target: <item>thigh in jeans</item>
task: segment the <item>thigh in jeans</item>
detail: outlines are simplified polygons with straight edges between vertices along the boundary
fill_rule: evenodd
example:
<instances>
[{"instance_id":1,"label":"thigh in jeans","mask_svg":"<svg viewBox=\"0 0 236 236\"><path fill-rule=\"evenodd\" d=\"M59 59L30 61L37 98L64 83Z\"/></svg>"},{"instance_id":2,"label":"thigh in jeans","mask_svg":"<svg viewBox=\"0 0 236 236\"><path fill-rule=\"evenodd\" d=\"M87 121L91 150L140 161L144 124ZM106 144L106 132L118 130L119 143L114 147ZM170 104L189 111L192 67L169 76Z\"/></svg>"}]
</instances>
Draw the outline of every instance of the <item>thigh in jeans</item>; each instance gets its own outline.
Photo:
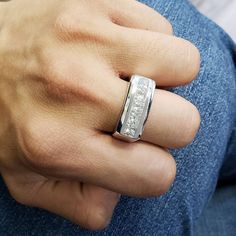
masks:
<instances>
[{"instance_id":1,"label":"thigh in jeans","mask_svg":"<svg viewBox=\"0 0 236 236\"><path fill-rule=\"evenodd\" d=\"M112 222L108 228L99 232L93 232L85 230L73 225L69 222L48 213L18 205L11 199L2 183L0 201L1 208L0 215L0 232L4 232L4 235L66 235L122 235L126 236L153 235L191 235L193 223L199 216L202 210L214 192L220 169L225 159L229 142L235 121L236 99L236 76L234 60L235 56L235 49L234 45L227 35L218 27L199 13L194 7L184 0L142 0L146 4L155 9L169 19L173 26L176 35L192 41L200 50L202 59L200 73L197 79L189 85L174 89L174 91L194 103L200 111L202 120L200 130L194 142L186 148L172 151L177 163L177 176L172 188L168 193L158 198L141 199L122 197L120 202L116 209Z\"/></svg>"}]
</instances>

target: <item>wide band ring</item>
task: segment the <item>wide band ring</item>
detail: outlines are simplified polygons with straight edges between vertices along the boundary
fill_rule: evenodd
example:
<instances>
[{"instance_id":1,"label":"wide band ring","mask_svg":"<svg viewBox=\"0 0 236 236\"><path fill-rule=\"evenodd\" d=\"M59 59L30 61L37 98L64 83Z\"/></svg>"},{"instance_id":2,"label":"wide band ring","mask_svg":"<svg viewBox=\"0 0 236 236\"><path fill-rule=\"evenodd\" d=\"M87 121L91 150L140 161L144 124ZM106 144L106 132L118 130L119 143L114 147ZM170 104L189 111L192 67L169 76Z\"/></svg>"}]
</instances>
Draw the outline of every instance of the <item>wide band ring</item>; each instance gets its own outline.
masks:
<instances>
[{"instance_id":1,"label":"wide band ring","mask_svg":"<svg viewBox=\"0 0 236 236\"><path fill-rule=\"evenodd\" d=\"M156 86L156 82L151 79L138 75L133 75L131 78L126 99L121 113L120 118L117 124L116 129L113 135L116 138L129 142L134 142L140 139L144 130L144 127L147 120L153 99Z\"/></svg>"}]
</instances>

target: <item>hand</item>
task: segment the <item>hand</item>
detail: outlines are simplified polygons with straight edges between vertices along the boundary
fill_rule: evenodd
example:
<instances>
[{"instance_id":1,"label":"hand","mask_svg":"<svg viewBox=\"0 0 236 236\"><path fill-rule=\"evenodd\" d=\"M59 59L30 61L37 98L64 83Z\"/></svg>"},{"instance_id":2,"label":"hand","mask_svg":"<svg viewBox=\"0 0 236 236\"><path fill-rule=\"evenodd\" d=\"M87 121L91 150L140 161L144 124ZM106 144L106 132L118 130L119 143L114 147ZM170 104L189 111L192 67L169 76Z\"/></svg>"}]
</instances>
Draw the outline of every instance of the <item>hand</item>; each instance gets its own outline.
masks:
<instances>
[{"instance_id":1,"label":"hand","mask_svg":"<svg viewBox=\"0 0 236 236\"><path fill-rule=\"evenodd\" d=\"M181 147L192 141L198 129L200 120L198 110L183 98L164 90L157 90L142 140L132 144L117 140L111 137L122 108L128 84L124 79L134 74L140 74L154 79L160 87L183 85L190 82L197 75L199 68L199 52L191 43L182 39L172 36L172 27L168 21L150 8L132 0L13 0L9 2L0 4L1 13L0 32L0 104L1 111L0 126L0 171L13 197L20 203L49 210L90 229L99 229L105 227L109 222L120 194L143 197L148 196L157 196L167 191L175 176L175 162L166 149L170 147Z\"/></svg>"}]
</instances>

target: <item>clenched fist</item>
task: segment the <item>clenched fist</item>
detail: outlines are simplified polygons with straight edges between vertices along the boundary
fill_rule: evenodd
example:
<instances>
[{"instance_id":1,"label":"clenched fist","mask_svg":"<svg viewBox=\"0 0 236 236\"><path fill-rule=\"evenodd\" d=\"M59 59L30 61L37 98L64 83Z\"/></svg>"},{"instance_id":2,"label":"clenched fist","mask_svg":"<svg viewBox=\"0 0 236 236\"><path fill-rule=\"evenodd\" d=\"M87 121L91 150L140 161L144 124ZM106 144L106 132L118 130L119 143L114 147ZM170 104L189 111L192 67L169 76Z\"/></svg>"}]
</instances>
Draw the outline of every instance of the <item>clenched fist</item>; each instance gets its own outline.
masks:
<instances>
[{"instance_id":1,"label":"clenched fist","mask_svg":"<svg viewBox=\"0 0 236 236\"><path fill-rule=\"evenodd\" d=\"M113 138L111 134L116 126L127 93L128 79L132 74L139 74L154 79L160 88L180 85L188 83L195 78L199 69L199 52L190 42L173 36L171 25L167 20L150 8L133 0L13 0L0 5L0 107L1 111L0 124L0 171L13 197L21 203L49 210L90 229L99 229L105 227L109 222L120 194L126 194L130 196L157 196L167 191L175 176L175 162L166 149L176 147L182 147L192 141L198 129L200 120L198 111L192 104L177 95L157 88L153 103L142 139L135 143L126 143Z\"/></svg>"}]
</instances>

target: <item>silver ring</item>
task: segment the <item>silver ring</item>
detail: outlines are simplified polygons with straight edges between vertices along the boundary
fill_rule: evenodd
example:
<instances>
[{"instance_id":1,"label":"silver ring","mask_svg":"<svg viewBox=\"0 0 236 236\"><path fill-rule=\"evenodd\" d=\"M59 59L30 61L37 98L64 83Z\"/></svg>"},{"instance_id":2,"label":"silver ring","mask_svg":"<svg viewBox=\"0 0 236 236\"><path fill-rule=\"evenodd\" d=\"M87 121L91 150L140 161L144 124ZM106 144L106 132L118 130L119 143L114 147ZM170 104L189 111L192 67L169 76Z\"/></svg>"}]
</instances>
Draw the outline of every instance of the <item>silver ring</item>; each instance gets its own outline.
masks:
<instances>
[{"instance_id":1,"label":"silver ring","mask_svg":"<svg viewBox=\"0 0 236 236\"><path fill-rule=\"evenodd\" d=\"M129 142L134 142L140 139L144 130L144 127L147 120L153 99L156 86L156 82L151 79L138 75L133 75L131 78L126 99L122 110L121 115L116 127L115 131L113 135L116 138Z\"/></svg>"}]
</instances>

